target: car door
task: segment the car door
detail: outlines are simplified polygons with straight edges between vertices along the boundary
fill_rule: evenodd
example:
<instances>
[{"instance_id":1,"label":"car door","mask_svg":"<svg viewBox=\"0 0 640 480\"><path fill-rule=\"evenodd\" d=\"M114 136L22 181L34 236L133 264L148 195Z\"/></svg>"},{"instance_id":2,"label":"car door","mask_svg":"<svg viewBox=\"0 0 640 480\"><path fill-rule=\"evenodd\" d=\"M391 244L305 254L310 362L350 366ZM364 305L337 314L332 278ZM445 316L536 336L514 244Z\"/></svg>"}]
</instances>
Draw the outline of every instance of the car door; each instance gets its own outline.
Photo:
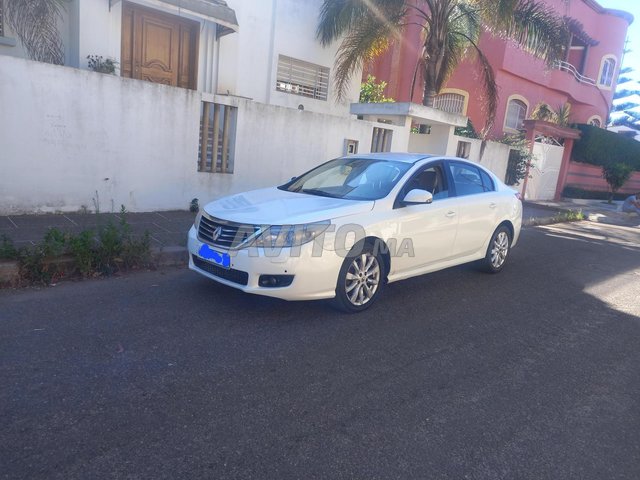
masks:
<instances>
[{"instance_id":1,"label":"car door","mask_svg":"<svg viewBox=\"0 0 640 480\"><path fill-rule=\"evenodd\" d=\"M450 177L450 181L458 201L458 231L452 253L455 258L472 255L480 251L497 226L499 213L499 195L495 190L495 185L492 179L484 170L471 164L460 162L448 161L446 170Z\"/></svg>"},{"instance_id":2,"label":"car door","mask_svg":"<svg viewBox=\"0 0 640 480\"><path fill-rule=\"evenodd\" d=\"M397 233L398 248L403 242L410 242L412 255L400 255L393 259L392 266L394 273L400 273L420 269L446 260L451 258L458 225L457 208L458 199L450 195L450 191L448 179L442 163L427 165L412 175L401 189L394 207L394 212L398 226ZM429 191L433 194L433 202L429 204L404 205L402 200L409 191L417 188Z\"/></svg>"}]
</instances>

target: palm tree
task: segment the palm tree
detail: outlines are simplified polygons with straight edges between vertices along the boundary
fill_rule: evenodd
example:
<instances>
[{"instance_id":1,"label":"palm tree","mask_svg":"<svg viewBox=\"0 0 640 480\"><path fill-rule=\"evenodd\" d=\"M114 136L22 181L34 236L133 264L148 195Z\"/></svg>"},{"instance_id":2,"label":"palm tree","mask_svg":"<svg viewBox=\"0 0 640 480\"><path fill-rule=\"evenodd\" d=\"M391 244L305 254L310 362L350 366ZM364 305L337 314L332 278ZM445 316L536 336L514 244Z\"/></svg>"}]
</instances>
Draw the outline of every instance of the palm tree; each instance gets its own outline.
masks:
<instances>
[{"instance_id":1,"label":"palm tree","mask_svg":"<svg viewBox=\"0 0 640 480\"><path fill-rule=\"evenodd\" d=\"M5 0L5 13L8 24L23 44L30 58L39 61L56 64L64 64L64 54L62 41L58 29L58 23L61 19L66 0Z\"/></svg>"},{"instance_id":2,"label":"palm tree","mask_svg":"<svg viewBox=\"0 0 640 480\"><path fill-rule=\"evenodd\" d=\"M477 59L481 69L488 120L485 131L492 125L496 109L498 95L493 68L479 46L480 35L484 29L494 35L513 40L524 49L550 63L561 57L568 42L567 30L563 19L547 6L535 0L323 0L316 37L326 46L341 38L334 69L334 82L339 100L343 99L352 76L358 72L366 62L383 53L392 41L401 39L403 27L418 24L422 31L421 53L417 59L413 85L420 69L424 80L423 105L433 106L435 98L455 68L465 58L473 54Z\"/></svg>"}]
</instances>

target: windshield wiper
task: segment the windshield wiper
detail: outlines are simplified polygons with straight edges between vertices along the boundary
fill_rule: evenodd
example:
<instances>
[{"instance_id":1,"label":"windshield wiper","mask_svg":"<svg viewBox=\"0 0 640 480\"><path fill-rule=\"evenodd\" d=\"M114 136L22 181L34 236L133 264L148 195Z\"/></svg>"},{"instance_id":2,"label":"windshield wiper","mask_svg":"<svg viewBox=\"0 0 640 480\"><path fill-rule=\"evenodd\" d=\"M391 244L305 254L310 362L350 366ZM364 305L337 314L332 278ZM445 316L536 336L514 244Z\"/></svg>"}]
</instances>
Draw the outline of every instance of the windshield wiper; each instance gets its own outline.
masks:
<instances>
[{"instance_id":1,"label":"windshield wiper","mask_svg":"<svg viewBox=\"0 0 640 480\"><path fill-rule=\"evenodd\" d=\"M333 198L341 198L319 189L303 189L299 192L306 193L313 195L321 196Z\"/></svg>"}]
</instances>

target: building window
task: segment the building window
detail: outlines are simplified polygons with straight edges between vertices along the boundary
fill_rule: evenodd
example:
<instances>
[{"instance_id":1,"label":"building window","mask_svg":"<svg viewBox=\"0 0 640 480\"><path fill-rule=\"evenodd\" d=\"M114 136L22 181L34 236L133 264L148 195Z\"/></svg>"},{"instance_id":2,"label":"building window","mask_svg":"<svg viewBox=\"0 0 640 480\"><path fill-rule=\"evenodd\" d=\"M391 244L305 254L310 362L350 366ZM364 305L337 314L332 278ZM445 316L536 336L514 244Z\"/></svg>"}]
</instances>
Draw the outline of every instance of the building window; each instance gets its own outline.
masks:
<instances>
[{"instance_id":1,"label":"building window","mask_svg":"<svg viewBox=\"0 0 640 480\"><path fill-rule=\"evenodd\" d=\"M198 171L213 173L234 173L235 140L238 108L209 102L202 102L201 113L198 165Z\"/></svg>"},{"instance_id":2,"label":"building window","mask_svg":"<svg viewBox=\"0 0 640 480\"><path fill-rule=\"evenodd\" d=\"M612 87L617 62L615 58L610 56L604 58L601 66L601 70L599 78L599 85L606 87Z\"/></svg>"},{"instance_id":3,"label":"building window","mask_svg":"<svg viewBox=\"0 0 640 480\"><path fill-rule=\"evenodd\" d=\"M466 99L464 95L456 93L444 93L437 96L434 101L434 108L450 113L463 115L465 112L465 101Z\"/></svg>"},{"instance_id":4,"label":"building window","mask_svg":"<svg viewBox=\"0 0 640 480\"><path fill-rule=\"evenodd\" d=\"M391 147L392 137L393 131L389 129L374 127L373 132L371 148L371 153L380 152L391 152Z\"/></svg>"},{"instance_id":5,"label":"building window","mask_svg":"<svg viewBox=\"0 0 640 480\"><path fill-rule=\"evenodd\" d=\"M328 92L329 76L330 72L329 68L324 67L300 60L285 56L279 55L278 62L276 86L276 90L289 93L326 101L328 96Z\"/></svg>"},{"instance_id":6,"label":"building window","mask_svg":"<svg viewBox=\"0 0 640 480\"><path fill-rule=\"evenodd\" d=\"M470 155L471 148L471 144L470 142L462 141L458 141L457 148L456 156L460 158L468 159Z\"/></svg>"},{"instance_id":7,"label":"building window","mask_svg":"<svg viewBox=\"0 0 640 480\"><path fill-rule=\"evenodd\" d=\"M505 127L511 129L515 130L519 130L523 128L523 123L526 117L528 107L522 100L513 99L508 102L507 114L505 123Z\"/></svg>"}]
</instances>

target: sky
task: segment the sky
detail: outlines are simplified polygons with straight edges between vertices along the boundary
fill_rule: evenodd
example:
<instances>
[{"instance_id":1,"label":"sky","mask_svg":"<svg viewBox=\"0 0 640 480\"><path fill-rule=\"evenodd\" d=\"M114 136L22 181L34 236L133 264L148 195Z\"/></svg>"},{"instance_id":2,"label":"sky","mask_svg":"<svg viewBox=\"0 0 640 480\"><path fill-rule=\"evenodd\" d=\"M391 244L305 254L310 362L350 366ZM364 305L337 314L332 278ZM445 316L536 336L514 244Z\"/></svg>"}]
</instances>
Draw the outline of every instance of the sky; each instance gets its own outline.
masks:
<instances>
[{"instance_id":1,"label":"sky","mask_svg":"<svg viewBox=\"0 0 640 480\"><path fill-rule=\"evenodd\" d=\"M634 68L636 77L640 77L640 0L597 0L599 4L606 8L618 9L626 11L632 14L636 18L628 31L628 49L633 50L626 55L623 63L623 67L630 67Z\"/></svg>"}]
</instances>

